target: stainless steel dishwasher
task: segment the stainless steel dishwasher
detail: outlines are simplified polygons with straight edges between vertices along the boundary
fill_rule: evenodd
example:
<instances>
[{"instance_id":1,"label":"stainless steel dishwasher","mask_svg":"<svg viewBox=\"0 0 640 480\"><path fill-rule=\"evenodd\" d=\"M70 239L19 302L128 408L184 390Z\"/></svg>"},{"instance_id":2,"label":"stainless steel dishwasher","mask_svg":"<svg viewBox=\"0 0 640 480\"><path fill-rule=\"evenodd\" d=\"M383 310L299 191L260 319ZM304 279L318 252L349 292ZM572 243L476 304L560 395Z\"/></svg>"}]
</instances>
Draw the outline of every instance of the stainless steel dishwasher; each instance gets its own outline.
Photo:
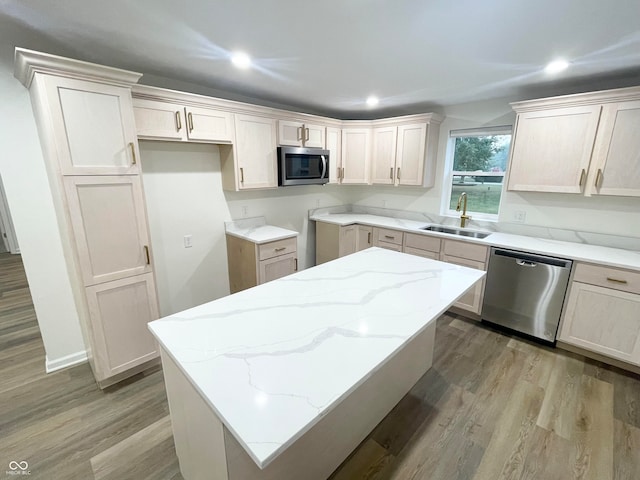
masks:
<instances>
[{"instance_id":1,"label":"stainless steel dishwasher","mask_svg":"<svg viewBox=\"0 0 640 480\"><path fill-rule=\"evenodd\" d=\"M487 273L484 300L481 316L482 320L505 327L548 342L555 342L558 325L573 261L492 247Z\"/></svg>"}]
</instances>

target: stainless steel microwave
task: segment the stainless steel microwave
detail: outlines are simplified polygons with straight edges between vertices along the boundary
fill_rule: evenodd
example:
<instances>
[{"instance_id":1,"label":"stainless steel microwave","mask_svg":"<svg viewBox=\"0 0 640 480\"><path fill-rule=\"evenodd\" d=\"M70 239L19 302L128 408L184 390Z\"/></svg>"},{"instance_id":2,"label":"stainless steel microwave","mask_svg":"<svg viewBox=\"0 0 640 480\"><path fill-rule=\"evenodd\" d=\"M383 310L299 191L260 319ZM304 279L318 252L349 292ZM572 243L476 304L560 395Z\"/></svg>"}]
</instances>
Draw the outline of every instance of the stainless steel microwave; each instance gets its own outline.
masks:
<instances>
[{"instance_id":1,"label":"stainless steel microwave","mask_svg":"<svg viewBox=\"0 0 640 480\"><path fill-rule=\"evenodd\" d=\"M278 186L324 184L329 182L329 151L317 148L289 147L278 147Z\"/></svg>"}]
</instances>

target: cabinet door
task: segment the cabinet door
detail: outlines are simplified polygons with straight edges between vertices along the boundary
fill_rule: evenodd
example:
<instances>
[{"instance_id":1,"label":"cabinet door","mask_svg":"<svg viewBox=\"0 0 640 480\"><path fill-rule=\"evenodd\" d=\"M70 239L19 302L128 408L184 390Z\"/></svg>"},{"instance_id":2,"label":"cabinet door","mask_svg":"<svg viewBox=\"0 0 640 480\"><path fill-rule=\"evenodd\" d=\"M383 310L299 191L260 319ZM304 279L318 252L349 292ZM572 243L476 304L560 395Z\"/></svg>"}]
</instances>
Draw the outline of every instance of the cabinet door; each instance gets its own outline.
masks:
<instances>
[{"instance_id":1,"label":"cabinet door","mask_svg":"<svg viewBox=\"0 0 640 480\"><path fill-rule=\"evenodd\" d=\"M458 299L454 306L459 308L479 315L481 312L485 280L484 279L480 282L476 283L473 288ZM485 271L485 263L458 257L454 257L444 254L441 255L441 260L445 262L468 267Z\"/></svg>"},{"instance_id":2,"label":"cabinet door","mask_svg":"<svg viewBox=\"0 0 640 480\"><path fill-rule=\"evenodd\" d=\"M327 127L326 132L326 148L330 153L329 157L330 169L329 183L335 184L340 183L342 162L341 159L341 130L337 128Z\"/></svg>"},{"instance_id":3,"label":"cabinet door","mask_svg":"<svg viewBox=\"0 0 640 480\"><path fill-rule=\"evenodd\" d=\"M342 130L342 177L341 182L345 184L369 184L369 165L371 154L371 130L367 128L348 128Z\"/></svg>"},{"instance_id":4,"label":"cabinet door","mask_svg":"<svg viewBox=\"0 0 640 480\"><path fill-rule=\"evenodd\" d=\"M303 124L303 142L305 147L314 148L325 148L325 127L320 125L308 124Z\"/></svg>"},{"instance_id":5,"label":"cabinet door","mask_svg":"<svg viewBox=\"0 0 640 480\"><path fill-rule=\"evenodd\" d=\"M640 365L640 299L640 295L577 282L572 282L560 332L559 339L568 343L627 362Z\"/></svg>"},{"instance_id":6,"label":"cabinet door","mask_svg":"<svg viewBox=\"0 0 640 480\"><path fill-rule=\"evenodd\" d=\"M259 262L259 285L291 274L297 271L297 261L296 252L267 259Z\"/></svg>"},{"instance_id":7,"label":"cabinet door","mask_svg":"<svg viewBox=\"0 0 640 480\"><path fill-rule=\"evenodd\" d=\"M235 149L240 189L268 188L277 187L277 171L276 120L268 118L245 115L235 115L236 139Z\"/></svg>"},{"instance_id":8,"label":"cabinet door","mask_svg":"<svg viewBox=\"0 0 640 480\"><path fill-rule=\"evenodd\" d=\"M286 121L280 120L278 123L278 144L282 146L294 146L303 147L303 126L301 122Z\"/></svg>"},{"instance_id":9,"label":"cabinet door","mask_svg":"<svg viewBox=\"0 0 640 480\"><path fill-rule=\"evenodd\" d=\"M373 184L386 184L391 185L395 183L396 173L396 149L397 127L382 127L373 129L373 143L372 172L371 179Z\"/></svg>"},{"instance_id":10,"label":"cabinet door","mask_svg":"<svg viewBox=\"0 0 640 480\"><path fill-rule=\"evenodd\" d=\"M145 273L151 271L148 232L141 185L139 176L64 177L71 222L75 236L79 260L85 286Z\"/></svg>"},{"instance_id":11,"label":"cabinet door","mask_svg":"<svg viewBox=\"0 0 640 480\"><path fill-rule=\"evenodd\" d=\"M97 377L98 382L155 358L158 354L155 341L147 327L147 323L159 317L153 274L144 274L101 284L85 288L93 332L97 347L93 353L98 372Z\"/></svg>"},{"instance_id":12,"label":"cabinet door","mask_svg":"<svg viewBox=\"0 0 640 480\"><path fill-rule=\"evenodd\" d=\"M587 193L592 194L627 196L640 196L640 101L631 101L605 105L604 107L594 149L593 161L589 178Z\"/></svg>"},{"instance_id":13,"label":"cabinet door","mask_svg":"<svg viewBox=\"0 0 640 480\"><path fill-rule=\"evenodd\" d=\"M571 193L582 193L585 184L600 114L601 106L581 106L522 113L518 115L513 141L509 171L508 190L529 191Z\"/></svg>"},{"instance_id":14,"label":"cabinet door","mask_svg":"<svg viewBox=\"0 0 640 480\"><path fill-rule=\"evenodd\" d=\"M360 251L372 246L373 239L372 238L372 227L369 226L357 225L356 246L356 251Z\"/></svg>"},{"instance_id":15,"label":"cabinet door","mask_svg":"<svg viewBox=\"0 0 640 480\"><path fill-rule=\"evenodd\" d=\"M186 126L184 120L184 112L182 106L170 103L147 100L133 99L133 106L137 132L139 138L187 141L186 130Z\"/></svg>"},{"instance_id":16,"label":"cabinet door","mask_svg":"<svg viewBox=\"0 0 640 480\"><path fill-rule=\"evenodd\" d=\"M190 107L185 107L185 113L187 133L189 139L195 141L222 143L233 143L233 114L226 112L213 109Z\"/></svg>"},{"instance_id":17,"label":"cabinet door","mask_svg":"<svg viewBox=\"0 0 640 480\"><path fill-rule=\"evenodd\" d=\"M357 225L350 225L346 226L341 226L339 234L339 258L356 252L357 242Z\"/></svg>"},{"instance_id":18,"label":"cabinet door","mask_svg":"<svg viewBox=\"0 0 640 480\"><path fill-rule=\"evenodd\" d=\"M57 153L63 175L102 175L135 174L139 173L138 161L139 155L135 123L130 90L126 88L67 78L46 76L45 81Z\"/></svg>"},{"instance_id":19,"label":"cabinet door","mask_svg":"<svg viewBox=\"0 0 640 480\"><path fill-rule=\"evenodd\" d=\"M401 185L423 186L424 181L424 170L427 127L425 123L399 126L397 136L396 173L396 184Z\"/></svg>"}]
</instances>

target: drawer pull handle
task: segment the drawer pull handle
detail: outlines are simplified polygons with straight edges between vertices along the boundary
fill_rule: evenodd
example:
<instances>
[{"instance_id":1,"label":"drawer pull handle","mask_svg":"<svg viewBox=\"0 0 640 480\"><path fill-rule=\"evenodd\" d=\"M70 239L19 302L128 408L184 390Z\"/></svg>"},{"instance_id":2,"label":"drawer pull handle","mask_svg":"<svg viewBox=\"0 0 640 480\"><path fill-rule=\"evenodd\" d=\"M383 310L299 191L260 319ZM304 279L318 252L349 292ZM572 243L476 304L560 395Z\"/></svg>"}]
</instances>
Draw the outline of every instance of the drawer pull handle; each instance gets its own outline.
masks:
<instances>
[{"instance_id":1,"label":"drawer pull handle","mask_svg":"<svg viewBox=\"0 0 640 480\"><path fill-rule=\"evenodd\" d=\"M385 235L385 238L390 239L395 239L395 237L390 235Z\"/></svg>"},{"instance_id":2,"label":"drawer pull handle","mask_svg":"<svg viewBox=\"0 0 640 480\"><path fill-rule=\"evenodd\" d=\"M622 284L626 284L628 283L627 280L623 280L610 277L607 277L606 280L612 282Z\"/></svg>"},{"instance_id":3,"label":"drawer pull handle","mask_svg":"<svg viewBox=\"0 0 640 480\"><path fill-rule=\"evenodd\" d=\"M282 251L286 249L286 247L278 247L280 248L275 248L276 253L277 252Z\"/></svg>"}]
</instances>

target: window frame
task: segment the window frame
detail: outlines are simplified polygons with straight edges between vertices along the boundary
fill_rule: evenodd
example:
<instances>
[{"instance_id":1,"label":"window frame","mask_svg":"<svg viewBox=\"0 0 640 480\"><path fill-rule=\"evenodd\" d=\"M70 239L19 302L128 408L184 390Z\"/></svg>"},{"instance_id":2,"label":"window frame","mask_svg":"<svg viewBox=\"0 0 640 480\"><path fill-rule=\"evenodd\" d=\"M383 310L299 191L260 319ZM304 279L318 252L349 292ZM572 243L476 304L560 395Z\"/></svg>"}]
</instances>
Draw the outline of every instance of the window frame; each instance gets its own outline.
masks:
<instances>
[{"instance_id":1,"label":"window frame","mask_svg":"<svg viewBox=\"0 0 640 480\"><path fill-rule=\"evenodd\" d=\"M513 135L513 125L502 125L500 126L494 126L463 129L454 129L450 130L446 148L446 156L444 177L445 185L442 191L442 200L441 215L448 217L459 218L460 213L454 209L450 209L450 201L452 193L454 172L453 168L455 152L455 147L456 139L462 137L486 136L499 135L510 135L511 138L509 146L508 159L510 158L510 152L512 147ZM503 178L498 208L498 212L494 214L479 212L467 209L467 213L471 215L472 219L494 222L498 221L506 187L506 180L509 166L508 161L504 172L500 172Z\"/></svg>"}]
</instances>

